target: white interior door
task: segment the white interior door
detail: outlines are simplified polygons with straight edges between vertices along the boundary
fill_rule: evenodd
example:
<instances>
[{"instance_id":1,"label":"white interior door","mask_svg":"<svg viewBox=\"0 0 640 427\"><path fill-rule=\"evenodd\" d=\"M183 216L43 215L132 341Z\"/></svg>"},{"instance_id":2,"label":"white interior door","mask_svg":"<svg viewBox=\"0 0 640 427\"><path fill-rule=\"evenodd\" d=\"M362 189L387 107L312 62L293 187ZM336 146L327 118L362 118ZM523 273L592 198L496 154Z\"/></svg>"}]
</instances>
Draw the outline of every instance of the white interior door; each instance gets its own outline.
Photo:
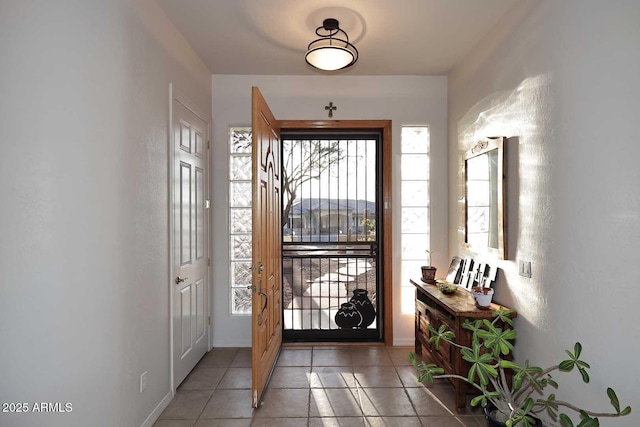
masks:
<instances>
[{"instance_id":1,"label":"white interior door","mask_svg":"<svg viewBox=\"0 0 640 427\"><path fill-rule=\"evenodd\" d=\"M178 386L208 350L208 276L208 243L207 239L208 223L208 157L207 153L208 123L188 106L188 102L174 95L172 104L173 168L172 222L173 233L172 246L173 272L172 285L173 371L174 387Z\"/></svg>"}]
</instances>

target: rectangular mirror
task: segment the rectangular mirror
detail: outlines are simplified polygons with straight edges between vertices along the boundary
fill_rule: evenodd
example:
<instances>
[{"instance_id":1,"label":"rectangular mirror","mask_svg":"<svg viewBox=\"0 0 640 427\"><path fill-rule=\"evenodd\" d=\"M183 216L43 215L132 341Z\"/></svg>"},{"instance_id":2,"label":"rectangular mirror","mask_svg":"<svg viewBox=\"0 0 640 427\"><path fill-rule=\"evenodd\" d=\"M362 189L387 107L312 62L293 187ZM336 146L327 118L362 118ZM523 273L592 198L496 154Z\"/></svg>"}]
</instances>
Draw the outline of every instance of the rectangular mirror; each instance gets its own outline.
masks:
<instances>
[{"instance_id":1,"label":"rectangular mirror","mask_svg":"<svg viewBox=\"0 0 640 427\"><path fill-rule=\"evenodd\" d=\"M500 259L507 259L506 236L506 224L504 215L506 187L504 137L496 137L481 141L474 145L465 155L465 247L473 252L494 254Z\"/></svg>"}]
</instances>

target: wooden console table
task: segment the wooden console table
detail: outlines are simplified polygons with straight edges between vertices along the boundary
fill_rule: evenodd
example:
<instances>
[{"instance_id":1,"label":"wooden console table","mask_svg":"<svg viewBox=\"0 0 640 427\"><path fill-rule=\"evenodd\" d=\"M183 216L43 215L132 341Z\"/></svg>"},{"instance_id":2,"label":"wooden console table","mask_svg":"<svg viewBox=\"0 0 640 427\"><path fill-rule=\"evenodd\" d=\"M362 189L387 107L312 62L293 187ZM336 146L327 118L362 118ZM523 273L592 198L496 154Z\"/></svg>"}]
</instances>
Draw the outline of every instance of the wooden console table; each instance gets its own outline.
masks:
<instances>
[{"instance_id":1,"label":"wooden console table","mask_svg":"<svg viewBox=\"0 0 640 427\"><path fill-rule=\"evenodd\" d=\"M464 289L459 289L452 295L447 295L438 290L436 285L427 284L418 279L409 280L416 287L415 344L415 353L445 369L445 374L456 374L466 377L470 367L469 363L463 360L458 348L441 340L438 351L429 341L430 334L428 328L429 324L437 330L444 323L447 328L455 333L457 343L469 347L471 346L472 332L462 327L466 319L492 319L492 312L504 306L492 303L491 310L481 310L476 307L472 294ZM458 411L464 411L466 407L466 394L478 394L478 390L472 387L462 380L451 379L455 390L456 407ZM517 316L514 311L512 317Z\"/></svg>"}]
</instances>

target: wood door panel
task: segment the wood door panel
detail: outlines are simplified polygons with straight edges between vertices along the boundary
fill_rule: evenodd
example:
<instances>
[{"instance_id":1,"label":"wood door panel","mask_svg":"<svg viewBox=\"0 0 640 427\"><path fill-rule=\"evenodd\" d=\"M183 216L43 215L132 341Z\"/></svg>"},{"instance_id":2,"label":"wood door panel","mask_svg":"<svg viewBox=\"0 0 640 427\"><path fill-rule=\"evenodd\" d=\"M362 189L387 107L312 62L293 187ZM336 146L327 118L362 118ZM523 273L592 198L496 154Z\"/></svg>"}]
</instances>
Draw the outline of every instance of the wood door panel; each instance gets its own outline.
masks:
<instances>
[{"instance_id":1,"label":"wood door panel","mask_svg":"<svg viewBox=\"0 0 640 427\"><path fill-rule=\"evenodd\" d=\"M269 377L278 355L282 341L282 331L280 307L281 277L280 178L280 162L279 151L280 143L278 123L273 116L262 96L257 88L252 88L252 153L253 191L252 222L253 291L252 304L252 406L257 408L267 386Z\"/></svg>"}]
</instances>

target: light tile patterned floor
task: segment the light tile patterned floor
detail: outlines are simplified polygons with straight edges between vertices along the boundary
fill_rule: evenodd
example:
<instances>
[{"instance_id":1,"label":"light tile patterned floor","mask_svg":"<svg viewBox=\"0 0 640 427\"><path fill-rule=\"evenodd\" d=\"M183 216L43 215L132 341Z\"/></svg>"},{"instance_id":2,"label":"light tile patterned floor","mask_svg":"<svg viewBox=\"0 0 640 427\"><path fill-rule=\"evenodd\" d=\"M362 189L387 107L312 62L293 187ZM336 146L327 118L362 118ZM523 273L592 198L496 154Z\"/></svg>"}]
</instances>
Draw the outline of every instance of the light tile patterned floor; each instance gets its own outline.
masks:
<instances>
[{"instance_id":1,"label":"light tile patterned floor","mask_svg":"<svg viewBox=\"0 0 640 427\"><path fill-rule=\"evenodd\" d=\"M161 415L154 427L239 427L258 426L297 427L376 427L380 426L476 427L486 426L486 421L476 409L466 414L457 414L454 408L454 394L452 386L445 382L425 386L417 382L417 376L407 357L412 347L386 347L382 345L350 346L295 346L283 348L262 406L255 410L251 408L251 358L249 349L213 349L199 363L180 386L174 399Z\"/></svg>"}]
</instances>

